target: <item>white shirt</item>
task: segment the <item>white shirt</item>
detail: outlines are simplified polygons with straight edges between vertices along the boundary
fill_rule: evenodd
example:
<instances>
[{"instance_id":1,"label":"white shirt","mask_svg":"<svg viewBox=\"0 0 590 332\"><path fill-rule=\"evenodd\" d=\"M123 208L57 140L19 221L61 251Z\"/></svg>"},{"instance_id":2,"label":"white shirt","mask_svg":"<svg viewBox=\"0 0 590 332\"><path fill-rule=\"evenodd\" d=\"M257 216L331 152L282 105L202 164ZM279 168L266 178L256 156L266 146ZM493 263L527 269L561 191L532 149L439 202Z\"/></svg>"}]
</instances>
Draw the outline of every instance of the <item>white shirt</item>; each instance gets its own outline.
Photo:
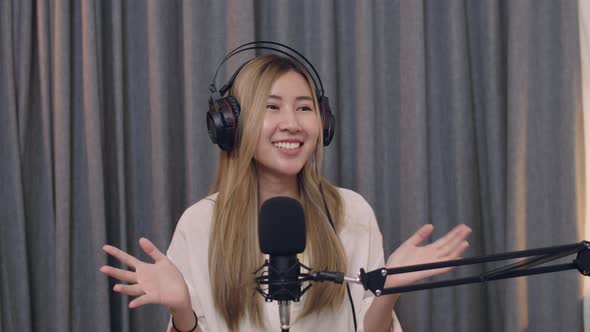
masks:
<instances>
[{"instance_id":1,"label":"white shirt","mask_svg":"<svg viewBox=\"0 0 590 332\"><path fill-rule=\"evenodd\" d=\"M203 332L214 331L227 331L228 329L222 317L217 313L213 303L208 267L208 257L209 237L214 205L217 193L198 202L187 209L179 221L169 248L167 255L183 274L189 290L193 308L199 320L199 325ZM348 189L338 188L343 204L343 225L339 237L348 259L348 276L356 276L361 268L370 271L384 266L384 260L382 238L373 210L362 196ZM341 306L333 311L326 310L319 314L313 314L301 319L297 319L303 307L305 294L301 301L291 303L291 332L304 331L354 331L354 324L348 296L345 295ZM358 331L363 331L364 316L374 297L372 293L364 290L361 285L351 284L350 288L357 318ZM268 331L280 331L278 302L263 303ZM249 320L244 320L239 327L239 331L260 331L260 328L254 327ZM401 332L401 327L393 310L393 332Z\"/></svg>"}]
</instances>

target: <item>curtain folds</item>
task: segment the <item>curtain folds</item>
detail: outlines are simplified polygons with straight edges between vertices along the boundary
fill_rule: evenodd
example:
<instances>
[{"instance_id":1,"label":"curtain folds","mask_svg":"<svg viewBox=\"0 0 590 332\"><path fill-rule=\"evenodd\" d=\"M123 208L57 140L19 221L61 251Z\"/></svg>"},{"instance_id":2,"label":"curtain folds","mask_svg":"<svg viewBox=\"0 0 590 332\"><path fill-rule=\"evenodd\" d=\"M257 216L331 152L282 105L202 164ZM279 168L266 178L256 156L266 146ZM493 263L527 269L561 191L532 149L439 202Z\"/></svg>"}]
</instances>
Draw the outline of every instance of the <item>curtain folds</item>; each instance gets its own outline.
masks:
<instances>
[{"instance_id":1,"label":"curtain folds","mask_svg":"<svg viewBox=\"0 0 590 332\"><path fill-rule=\"evenodd\" d=\"M590 111L590 3L579 0L579 27L581 63L582 83L582 99L584 119L583 123L584 127L584 137L585 147L584 151L586 160L585 169L585 174L589 174L590 161L588 161L590 154L588 150L590 146ZM584 331L590 332L590 280L586 277L584 281L583 303ZM590 210L586 208L584 217L585 223L585 228L584 239L590 239ZM585 205L587 208L590 196L586 196ZM586 189L590 184L590 182L585 181Z\"/></svg>"},{"instance_id":2,"label":"curtain folds","mask_svg":"<svg viewBox=\"0 0 590 332\"><path fill-rule=\"evenodd\" d=\"M151 306L129 311L129 299L111 291L113 284L97 270L109 261L100 248L108 242L145 259L136 241L143 235L165 250L183 210L207 194L216 170L218 149L210 143L205 126L209 85L222 56L239 44L255 40L271 40L286 43L306 55L319 72L337 119L337 136L325 153L324 174L337 185L359 191L373 206L383 234L386 256L423 223L434 223L436 238L460 222L474 229L468 256L571 243L587 238L585 174L581 62L579 37L582 33L577 1L528 0L516 1L411 0L395 1L265 1L51 0L0 0L0 247L0 329L8 331L119 331L164 330L169 316L164 308ZM574 271L402 295L396 310L406 331L581 331L583 327L583 279ZM221 84L241 63L256 54L245 51L221 68L216 84ZM495 265L461 268L442 278L470 276Z\"/></svg>"}]
</instances>

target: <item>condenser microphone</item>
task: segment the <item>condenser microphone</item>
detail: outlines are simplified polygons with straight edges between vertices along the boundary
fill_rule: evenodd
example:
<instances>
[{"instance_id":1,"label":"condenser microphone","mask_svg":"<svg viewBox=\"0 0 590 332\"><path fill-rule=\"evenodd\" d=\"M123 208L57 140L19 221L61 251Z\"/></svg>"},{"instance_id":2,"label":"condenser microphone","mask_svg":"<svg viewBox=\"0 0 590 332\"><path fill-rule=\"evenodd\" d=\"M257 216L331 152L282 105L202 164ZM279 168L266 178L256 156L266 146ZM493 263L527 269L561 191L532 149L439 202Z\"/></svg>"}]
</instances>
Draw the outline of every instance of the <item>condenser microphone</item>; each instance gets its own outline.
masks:
<instances>
[{"instance_id":1,"label":"condenser microphone","mask_svg":"<svg viewBox=\"0 0 590 332\"><path fill-rule=\"evenodd\" d=\"M297 200L286 197L274 197L264 202L259 213L259 244L262 252L269 255L268 264L268 292L267 301L277 300L279 304L279 314L282 331L288 331L290 324L290 301L299 301L302 294L301 290L300 273L300 264L296 255L304 251L306 243L306 234L304 213L301 205Z\"/></svg>"}]
</instances>

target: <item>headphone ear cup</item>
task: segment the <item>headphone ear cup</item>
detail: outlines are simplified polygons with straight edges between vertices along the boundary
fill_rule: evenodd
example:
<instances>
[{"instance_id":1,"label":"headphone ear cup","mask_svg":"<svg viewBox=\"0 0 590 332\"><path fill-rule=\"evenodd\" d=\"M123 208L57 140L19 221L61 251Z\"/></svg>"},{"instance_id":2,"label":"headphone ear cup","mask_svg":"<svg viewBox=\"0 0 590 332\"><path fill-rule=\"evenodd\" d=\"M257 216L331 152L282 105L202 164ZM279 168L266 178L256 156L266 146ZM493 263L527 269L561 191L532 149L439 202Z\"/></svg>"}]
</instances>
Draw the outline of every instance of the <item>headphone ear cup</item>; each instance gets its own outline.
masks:
<instances>
[{"instance_id":1,"label":"headphone ear cup","mask_svg":"<svg viewBox=\"0 0 590 332\"><path fill-rule=\"evenodd\" d=\"M232 96L228 96L226 97L214 100L212 96L209 100L209 109L207 113L207 127L209 136L213 143L218 145L223 151L230 151L235 147L237 140L237 131L240 112L240 106L236 99Z\"/></svg>"},{"instance_id":2,"label":"headphone ear cup","mask_svg":"<svg viewBox=\"0 0 590 332\"><path fill-rule=\"evenodd\" d=\"M331 111L329 104L328 96L322 96L318 98L320 106L321 112L323 131L323 145L328 146L331 142L334 137L335 131L335 117Z\"/></svg>"}]
</instances>

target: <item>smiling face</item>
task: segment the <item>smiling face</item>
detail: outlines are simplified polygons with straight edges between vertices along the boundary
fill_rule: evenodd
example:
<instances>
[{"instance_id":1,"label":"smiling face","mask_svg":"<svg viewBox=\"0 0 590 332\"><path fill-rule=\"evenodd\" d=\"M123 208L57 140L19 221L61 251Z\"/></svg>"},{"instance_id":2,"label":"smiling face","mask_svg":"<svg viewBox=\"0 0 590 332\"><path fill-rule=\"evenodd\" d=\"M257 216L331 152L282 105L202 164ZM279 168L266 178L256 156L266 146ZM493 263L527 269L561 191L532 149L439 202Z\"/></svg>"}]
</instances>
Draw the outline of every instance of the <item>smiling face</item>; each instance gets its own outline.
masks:
<instances>
[{"instance_id":1,"label":"smiling face","mask_svg":"<svg viewBox=\"0 0 590 332\"><path fill-rule=\"evenodd\" d=\"M301 170L305 164L309 160L316 149L321 128L321 122L315 108L311 89L306 79L300 74L294 71L288 71L277 79L272 86L267 101L263 124L257 143L254 158L257 163L259 175L270 175L274 177L295 177Z\"/></svg>"}]
</instances>

